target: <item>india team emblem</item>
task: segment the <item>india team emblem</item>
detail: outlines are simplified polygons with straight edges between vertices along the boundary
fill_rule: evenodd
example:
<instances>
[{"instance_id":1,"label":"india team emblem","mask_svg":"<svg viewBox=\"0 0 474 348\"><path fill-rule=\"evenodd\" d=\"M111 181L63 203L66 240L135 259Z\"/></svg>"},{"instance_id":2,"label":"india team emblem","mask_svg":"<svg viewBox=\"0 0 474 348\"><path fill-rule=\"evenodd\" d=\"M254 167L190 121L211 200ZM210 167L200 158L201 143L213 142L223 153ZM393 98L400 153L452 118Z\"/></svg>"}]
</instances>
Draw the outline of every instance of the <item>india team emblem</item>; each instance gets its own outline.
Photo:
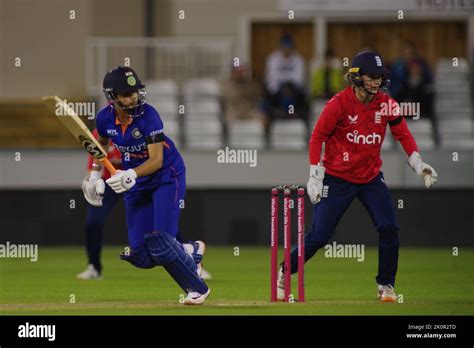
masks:
<instances>
[{"instance_id":1,"label":"india team emblem","mask_svg":"<svg viewBox=\"0 0 474 348\"><path fill-rule=\"evenodd\" d=\"M132 135L134 139L138 139L141 138L142 135L138 128L136 128L132 130Z\"/></svg>"},{"instance_id":2,"label":"india team emblem","mask_svg":"<svg viewBox=\"0 0 474 348\"><path fill-rule=\"evenodd\" d=\"M127 81L128 85L133 86L137 85L136 84L136 80L134 76L129 76L127 79Z\"/></svg>"}]
</instances>

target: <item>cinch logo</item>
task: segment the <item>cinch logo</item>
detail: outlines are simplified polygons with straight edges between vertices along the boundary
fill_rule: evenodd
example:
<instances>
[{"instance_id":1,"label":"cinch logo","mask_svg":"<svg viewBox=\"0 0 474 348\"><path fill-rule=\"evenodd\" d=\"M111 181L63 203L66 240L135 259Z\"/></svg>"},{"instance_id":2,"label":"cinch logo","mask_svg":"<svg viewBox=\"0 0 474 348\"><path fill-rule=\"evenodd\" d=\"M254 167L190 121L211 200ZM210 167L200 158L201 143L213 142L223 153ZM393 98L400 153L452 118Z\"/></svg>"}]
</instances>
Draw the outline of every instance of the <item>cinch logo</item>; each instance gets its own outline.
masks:
<instances>
[{"instance_id":1,"label":"cinch logo","mask_svg":"<svg viewBox=\"0 0 474 348\"><path fill-rule=\"evenodd\" d=\"M357 130L356 130L352 132L354 133L347 133L346 136L348 140L349 141L353 143L360 144L380 144L381 142L381 135L378 134L374 132L371 134L364 136L366 135L359 135Z\"/></svg>"}]
</instances>

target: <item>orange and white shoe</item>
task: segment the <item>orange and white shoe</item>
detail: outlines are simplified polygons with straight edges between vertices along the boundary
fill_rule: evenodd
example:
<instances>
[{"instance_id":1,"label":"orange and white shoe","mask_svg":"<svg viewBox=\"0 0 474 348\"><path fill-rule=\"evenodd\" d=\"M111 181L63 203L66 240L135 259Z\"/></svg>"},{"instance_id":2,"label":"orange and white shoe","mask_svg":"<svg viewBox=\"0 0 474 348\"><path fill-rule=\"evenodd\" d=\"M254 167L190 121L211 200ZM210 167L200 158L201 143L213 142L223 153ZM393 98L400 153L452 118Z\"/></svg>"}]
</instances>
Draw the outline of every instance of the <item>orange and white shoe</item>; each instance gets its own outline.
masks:
<instances>
[{"instance_id":1,"label":"orange and white shoe","mask_svg":"<svg viewBox=\"0 0 474 348\"><path fill-rule=\"evenodd\" d=\"M392 285L388 284L389 285L382 285L378 284L378 299L382 302L397 302L397 296Z\"/></svg>"}]
</instances>

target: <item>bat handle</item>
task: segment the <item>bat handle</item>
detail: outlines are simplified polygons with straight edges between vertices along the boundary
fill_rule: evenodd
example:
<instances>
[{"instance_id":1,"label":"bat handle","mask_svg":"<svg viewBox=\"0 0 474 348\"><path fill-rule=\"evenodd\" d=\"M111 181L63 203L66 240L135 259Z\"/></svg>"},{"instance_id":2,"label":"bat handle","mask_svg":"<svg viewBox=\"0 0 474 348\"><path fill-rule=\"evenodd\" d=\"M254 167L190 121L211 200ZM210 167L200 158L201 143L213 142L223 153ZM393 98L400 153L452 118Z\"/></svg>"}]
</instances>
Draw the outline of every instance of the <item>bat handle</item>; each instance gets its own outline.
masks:
<instances>
[{"instance_id":1,"label":"bat handle","mask_svg":"<svg viewBox=\"0 0 474 348\"><path fill-rule=\"evenodd\" d=\"M100 159L99 160L111 174L112 175L114 175L116 173L116 169L115 168L112 164L108 159L109 158L105 157Z\"/></svg>"}]
</instances>

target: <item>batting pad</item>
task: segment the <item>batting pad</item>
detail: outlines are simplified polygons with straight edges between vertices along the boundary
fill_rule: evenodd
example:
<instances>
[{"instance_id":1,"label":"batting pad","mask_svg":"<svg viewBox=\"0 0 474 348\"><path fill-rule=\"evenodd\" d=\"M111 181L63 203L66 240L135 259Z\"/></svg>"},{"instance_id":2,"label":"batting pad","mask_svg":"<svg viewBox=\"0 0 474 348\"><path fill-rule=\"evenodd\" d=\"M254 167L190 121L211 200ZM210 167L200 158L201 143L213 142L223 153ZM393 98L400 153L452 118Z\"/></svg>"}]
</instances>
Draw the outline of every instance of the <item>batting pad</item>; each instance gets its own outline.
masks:
<instances>
[{"instance_id":1,"label":"batting pad","mask_svg":"<svg viewBox=\"0 0 474 348\"><path fill-rule=\"evenodd\" d=\"M179 243L172 236L165 232L154 232L144 235L145 243L152 258L153 258L157 265L162 265L171 276L186 293L193 292L197 292L203 294L208 291L208 287L197 274L196 269L196 265L191 255L187 254Z\"/></svg>"}]
</instances>

